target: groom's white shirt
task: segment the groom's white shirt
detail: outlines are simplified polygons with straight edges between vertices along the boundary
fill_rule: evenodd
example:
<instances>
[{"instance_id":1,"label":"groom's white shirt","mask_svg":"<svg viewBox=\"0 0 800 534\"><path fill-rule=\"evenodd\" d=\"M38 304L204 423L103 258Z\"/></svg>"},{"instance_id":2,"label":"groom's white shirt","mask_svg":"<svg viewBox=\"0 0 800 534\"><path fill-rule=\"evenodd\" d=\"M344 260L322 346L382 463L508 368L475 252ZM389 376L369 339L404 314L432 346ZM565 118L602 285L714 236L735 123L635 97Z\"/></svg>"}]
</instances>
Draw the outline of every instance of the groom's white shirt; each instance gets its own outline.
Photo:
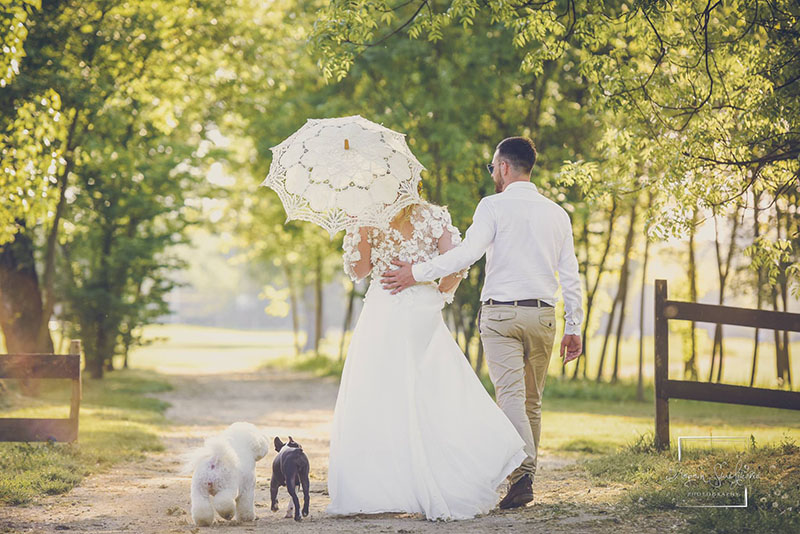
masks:
<instances>
[{"instance_id":1,"label":"groom's white shirt","mask_svg":"<svg viewBox=\"0 0 800 534\"><path fill-rule=\"evenodd\" d=\"M430 281L469 267L485 253L487 258L485 280L480 300L510 301L536 298L555 305L558 286L560 279L565 310L565 334L579 335L583 317L581 287L569 215L563 208L540 194L535 185L529 182L512 182L503 192L483 198L476 208L472 224L467 230L461 244L434 259L412 266L413 277L419 282Z\"/></svg>"}]
</instances>

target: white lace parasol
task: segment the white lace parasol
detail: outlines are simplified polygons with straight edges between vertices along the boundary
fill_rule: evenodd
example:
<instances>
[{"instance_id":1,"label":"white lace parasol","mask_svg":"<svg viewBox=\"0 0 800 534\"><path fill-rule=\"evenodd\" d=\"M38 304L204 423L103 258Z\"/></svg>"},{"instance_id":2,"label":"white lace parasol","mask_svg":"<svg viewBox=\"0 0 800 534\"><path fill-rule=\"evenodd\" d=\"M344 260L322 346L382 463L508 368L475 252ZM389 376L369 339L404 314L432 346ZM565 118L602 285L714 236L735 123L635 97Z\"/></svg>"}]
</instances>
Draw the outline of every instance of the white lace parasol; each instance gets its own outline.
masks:
<instances>
[{"instance_id":1,"label":"white lace parasol","mask_svg":"<svg viewBox=\"0 0 800 534\"><path fill-rule=\"evenodd\" d=\"M309 119L307 123L280 144L272 148L273 158L268 175L261 185L270 187L278 193L287 214L287 221L298 219L315 223L329 232L331 236L343 229L359 226L386 226L402 207L420 201L417 187L423 167L407 146L404 135L356 115L347 117L324 119Z\"/></svg>"}]
</instances>

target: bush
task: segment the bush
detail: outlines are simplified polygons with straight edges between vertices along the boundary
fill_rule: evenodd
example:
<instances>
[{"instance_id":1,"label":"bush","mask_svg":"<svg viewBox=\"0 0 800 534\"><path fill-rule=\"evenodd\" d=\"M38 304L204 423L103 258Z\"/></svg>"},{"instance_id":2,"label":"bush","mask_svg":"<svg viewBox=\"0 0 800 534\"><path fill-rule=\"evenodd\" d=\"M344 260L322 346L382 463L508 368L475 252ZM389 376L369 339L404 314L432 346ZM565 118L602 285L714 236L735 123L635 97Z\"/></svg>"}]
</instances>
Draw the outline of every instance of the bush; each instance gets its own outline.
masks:
<instances>
[{"instance_id":1,"label":"bush","mask_svg":"<svg viewBox=\"0 0 800 534\"><path fill-rule=\"evenodd\" d=\"M602 382L598 383L593 380L580 379L574 380L550 376L547 380L543 398L556 398L590 400L595 400L607 402L633 402L637 401L636 395L637 385L635 381L620 381L613 383ZM654 394L652 383L645 383L643 393L646 402L651 402Z\"/></svg>"},{"instance_id":2,"label":"bush","mask_svg":"<svg viewBox=\"0 0 800 534\"><path fill-rule=\"evenodd\" d=\"M290 370L304 372L309 372L317 376L326 377L331 376L341 378L344 362L324 354L317 355L313 350L299 355L291 357L285 357L273 359L264 364L263 368L268 369Z\"/></svg>"}]
</instances>

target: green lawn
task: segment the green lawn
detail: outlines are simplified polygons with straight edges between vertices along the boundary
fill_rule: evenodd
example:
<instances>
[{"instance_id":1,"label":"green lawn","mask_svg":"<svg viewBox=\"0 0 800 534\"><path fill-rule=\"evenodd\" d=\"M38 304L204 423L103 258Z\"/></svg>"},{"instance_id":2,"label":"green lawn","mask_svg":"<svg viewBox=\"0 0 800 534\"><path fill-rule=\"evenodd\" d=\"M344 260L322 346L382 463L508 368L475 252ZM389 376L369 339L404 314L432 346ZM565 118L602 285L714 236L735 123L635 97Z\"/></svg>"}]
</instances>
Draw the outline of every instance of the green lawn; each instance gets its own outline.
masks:
<instances>
[{"instance_id":1,"label":"green lawn","mask_svg":"<svg viewBox=\"0 0 800 534\"><path fill-rule=\"evenodd\" d=\"M145 452L163 450L158 434L165 421L163 414L167 404L144 395L171 389L169 383L152 373L140 371L118 371L110 374L102 380L84 379L80 417L79 438L77 443L0 443L0 503L22 504L39 495L63 493L78 484L85 476L105 469L119 461L142 458ZM35 399L18 395L9 380L10 393L2 398L0 417L68 417L70 386L68 381L48 380L48 387L41 387L42 395Z\"/></svg>"},{"instance_id":2,"label":"green lawn","mask_svg":"<svg viewBox=\"0 0 800 534\"><path fill-rule=\"evenodd\" d=\"M639 402L635 400L635 383L625 382L616 385L554 380L551 376L545 389L543 405L543 425L541 445L545 450L574 457L601 487L616 481L629 487L622 500L628 513L635 514L656 509L675 509L686 515L691 532L728 532L733 533L798 532L800 523L800 415L795 411L682 400L670 400L671 450L664 452L652 449L654 428L653 401ZM749 493L748 508L689 508L680 506L693 502L688 492L697 489L722 491L734 485L724 477L740 470L733 466L742 466L744 470L757 476L735 488L740 492L745 484ZM677 440L679 436L735 436L745 438L744 442L715 444L713 448L702 442L692 446L679 463L677 459ZM707 477L708 483L694 481L691 489L685 485L686 477ZM645 398L652 399L652 389L648 388Z\"/></svg>"},{"instance_id":3,"label":"green lawn","mask_svg":"<svg viewBox=\"0 0 800 534\"><path fill-rule=\"evenodd\" d=\"M281 365L280 361L295 359L292 332L287 330L243 330L174 324L148 326L143 333L149 344L132 350L129 362L132 368L153 370L164 373L210 373L254 370L266 364ZM752 362L753 341L749 338L726 338L725 343L725 359L723 367L723 383L748 384ZM756 387L776 388L774 343L762 342L759 346ZM639 338L629 337L621 341L619 375L621 379L633 379L637 376L639 347ZM670 378L680 378L683 369L682 338L674 332L670 339ZM698 330L698 369L702 380L706 380L710 362L711 340L705 332ZM588 349L590 356L588 376L593 379L596 375L603 340L600 335L590 341ZM331 330L323 341L321 353L338 358L341 333ZM644 342L644 376L646 381L653 381L653 339L647 336ZM792 343L791 348L792 375L795 379L794 390L800 390L800 343ZM604 368L606 377L610 377L614 354L612 337L608 347ZM561 363L554 353L549 370L551 376L561 375ZM567 372L570 377L574 363L567 366ZM301 333L301 343L305 342L305 335Z\"/></svg>"},{"instance_id":4,"label":"green lawn","mask_svg":"<svg viewBox=\"0 0 800 534\"><path fill-rule=\"evenodd\" d=\"M690 532L698 534L713 533L796 533L800 531L800 448L794 439L786 437L779 441L764 445L753 443L735 451L726 449L697 451L680 461L676 459L674 451L660 452L652 449L652 435L643 435L610 453L591 455L579 462L600 487L615 482L625 484L628 489L620 500L628 513L634 514L656 510L677 510L687 519ZM720 504L744 504L746 498L747 507L721 507ZM697 490L712 497L697 497Z\"/></svg>"},{"instance_id":5,"label":"green lawn","mask_svg":"<svg viewBox=\"0 0 800 534\"><path fill-rule=\"evenodd\" d=\"M186 325L171 325L151 325L145 329L144 337L150 344L135 348L130 355L129 364L132 368L153 370L163 373L193 373L210 374L224 372L238 372L255 370L269 361L294 355L292 332L280 330L270 331L242 330ZM329 338L323 341L323 350L330 354L338 352L338 339Z\"/></svg>"},{"instance_id":6,"label":"green lawn","mask_svg":"<svg viewBox=\"0 0 800 534\"><path fill-rule=\"evenodd\" d=\"M545 388L543 415L542 446L548 449L607 452L626 444L640 434L654 431L653 407L649 404L602 402L561 398L549 399ZM787 436L800 442L800 414L795 411L677 400L671 402L670 434L674 445L679 436L753 436L758 444L776 443Z\"/></svg>"}]
</instances>

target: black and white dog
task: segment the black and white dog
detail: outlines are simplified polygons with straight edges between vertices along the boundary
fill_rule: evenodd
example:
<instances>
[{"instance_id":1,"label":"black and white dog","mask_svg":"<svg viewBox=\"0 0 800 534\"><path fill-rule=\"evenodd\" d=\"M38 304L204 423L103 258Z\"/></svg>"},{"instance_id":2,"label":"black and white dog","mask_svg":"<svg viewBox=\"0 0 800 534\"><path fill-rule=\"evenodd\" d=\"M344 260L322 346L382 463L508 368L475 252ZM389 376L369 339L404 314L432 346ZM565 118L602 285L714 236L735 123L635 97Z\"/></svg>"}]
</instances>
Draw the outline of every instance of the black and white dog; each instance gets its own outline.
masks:
<instances>
[{"instance_id":1,"label":"black and white dog","mask_svg":"<svg viewBox=\"0 0 800 534\"><path fill-rule=\"evenodd\" d=\"M293 440L290 435L288 443L283 443L279 437L275 437L274 442L275 449L278 453L273 462L273 470L270 487L271 493L271 511L278 511L277 493L280 486L285 485L291 498L285 518L292 517L293 510L295 521L301 521L299 500L297 494L297 487L302 486L304 501L302 512L302 516L308 516L309 510L309 461L301 446Z\"/></svg>"}]
</instances>

